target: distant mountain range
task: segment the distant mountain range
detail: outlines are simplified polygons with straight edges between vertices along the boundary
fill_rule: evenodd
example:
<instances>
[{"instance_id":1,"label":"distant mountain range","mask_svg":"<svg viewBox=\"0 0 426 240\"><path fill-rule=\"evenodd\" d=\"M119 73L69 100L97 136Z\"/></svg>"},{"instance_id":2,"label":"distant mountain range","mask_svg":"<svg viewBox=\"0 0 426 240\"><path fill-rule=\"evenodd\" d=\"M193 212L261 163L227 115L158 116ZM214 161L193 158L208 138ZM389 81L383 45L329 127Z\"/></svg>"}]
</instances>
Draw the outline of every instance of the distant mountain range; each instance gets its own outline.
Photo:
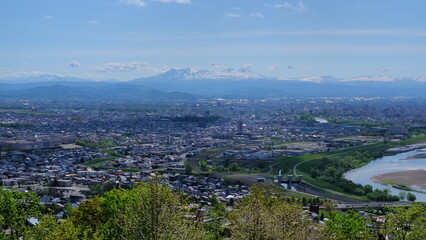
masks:
<instances>
[{"instance_id":1,"label":"distant mountain range","mask_svg":"<svg viewBox=\"0 0 426 240\"><path fill-rule=\"evenodd\" d=\"M324 76L305 78L276 78L263 76L252 72L248 68L236 69L226 69L219 72L211 72L206 70L194 71L188 68L182 69L172 69L159 75L131 80L126 82L121 82L112 80L99 82L83 79L66 77L44 76L20 78L12 78L0 81L0 98L66 100L70 99L91 100L133 100L137 101L156 100L190 99L220 97L225 98L243 98L254 99L288 97L392 97L396 96L417 97L426 97L426 83L414 78L400 78L366 76L349 79L337 79L331 76Z\"/></svg>"}]
</instances>

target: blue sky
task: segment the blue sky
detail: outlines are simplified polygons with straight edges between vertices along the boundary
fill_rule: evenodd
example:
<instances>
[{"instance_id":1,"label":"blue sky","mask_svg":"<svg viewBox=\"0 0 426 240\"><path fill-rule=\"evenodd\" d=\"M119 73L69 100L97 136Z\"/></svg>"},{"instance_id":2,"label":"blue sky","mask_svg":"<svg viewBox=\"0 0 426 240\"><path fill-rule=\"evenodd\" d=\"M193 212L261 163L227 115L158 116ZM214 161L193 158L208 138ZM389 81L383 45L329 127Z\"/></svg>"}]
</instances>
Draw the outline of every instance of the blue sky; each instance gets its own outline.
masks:
<instances>
[{"instance_id":1,"label":"blue sky","mask_svg":"<svg viewBox=\"0 0 426 240\"><path fill-rule=\"evenodd\" d=\"M328 0L285 1L271 0L73 0L66 1L50 0L0 0L0 78L46 74L81 77L100 80L105 79L129 80L135 78L154 75L171 68L189 67L198 70L220 71L224 68L249 68L254 72L269 76L286 78L330 75L341 78L349 78L358 76L425 77L426 49L426 0L362 0L356 1Z\"/></svg>"}]
</instances>

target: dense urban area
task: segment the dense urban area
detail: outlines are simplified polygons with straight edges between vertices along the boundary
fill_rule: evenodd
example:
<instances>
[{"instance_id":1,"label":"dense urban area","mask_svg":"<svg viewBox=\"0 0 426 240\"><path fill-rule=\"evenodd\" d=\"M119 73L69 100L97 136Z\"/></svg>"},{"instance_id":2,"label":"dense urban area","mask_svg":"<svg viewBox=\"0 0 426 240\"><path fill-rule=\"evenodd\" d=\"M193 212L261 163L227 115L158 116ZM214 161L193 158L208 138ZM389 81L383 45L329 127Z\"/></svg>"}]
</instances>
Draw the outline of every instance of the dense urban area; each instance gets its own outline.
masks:
<instances>
[{"instance_id":1,"label":"dense urban area","mask_svg":"<svg viewBox=\"0 0 426 240\"><path fill-rule=\"evenodd\" d=\"M422 203L416 203L416 195L425 194L426 189L384 179L381 183L400 190L398 195L387 189L377 189L368 184L362 185L344 178L346 172L364 166L377 158L426 147L426 102L424 98L283 98L260 100L208 98L197 100L182 100L133 102L105 101L99 102L28 100L0 100L0 213L1 239L260 239L426 239L426 212Z\"/></svg>"}]
</instances>

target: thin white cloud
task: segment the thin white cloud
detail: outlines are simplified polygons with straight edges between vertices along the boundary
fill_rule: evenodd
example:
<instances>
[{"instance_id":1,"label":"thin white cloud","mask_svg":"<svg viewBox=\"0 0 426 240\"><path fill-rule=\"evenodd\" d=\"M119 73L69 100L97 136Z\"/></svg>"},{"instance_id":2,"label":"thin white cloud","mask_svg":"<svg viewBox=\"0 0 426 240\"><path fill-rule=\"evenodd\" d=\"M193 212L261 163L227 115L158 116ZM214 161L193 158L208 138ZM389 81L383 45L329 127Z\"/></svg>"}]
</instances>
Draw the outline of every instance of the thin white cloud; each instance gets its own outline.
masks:
<instances>
[{"instance_id":1,"label":"thin white cloud","mask_svg":"<svg viewBox=\"0 0 426 240\"><path fill-rule=\"evenodd\" d=\"M266 78L263 76L258 74L251 71L251 69L253 65L251 64L247 64L240 68L238 69L228 68L215 71L211 73L218 79L237 78L245 79L243 78Z\"/></svg>"},{"instance_id":2,"label":"thin white cloud","mask_svg":"<svg viewBox=\"0 0 426 240\"><path fill-rule=\"evenodd\" d=\"M422 82L426 82L426 76L420 76L416 78L416 80Z\"/></svg>"},{"instance_id":3,"label":"thin white cloud","mask_svg":"<svg viewBox=\"0 0 426 240\"><path fill-rule=\"evenodd\" d=\"M58 77L71 77L71 75L60 74L48 72L40 71L0 71L0 79L5 79L24 78L31 78L42 77L46 79L52 79Z\"/></svg>"},{"instance_id":4,"label":"thin white cloud","mask_svg":"<svg viewBox=\"0 0 426 240\"><path fill-rule=\"evenodd\" d=\"M303 12L307 9L306 8L303 2L298 2L294 7L294 9L298 11L299 12Z\"/></svg>"},{"instance_id":5,"label":"thin white cloud","mask_svg":"<svg viewBox=\"0 0 426 240\"><path fill-rule=\"evenodd\" d=\"M225 16L231 18L238 18L242 16L240 14L232 13L226 13Z\"/></svg>"},{"instance_id":6,"label":"thin white cloud","mask_svg":"<svg viewBox=\"0 0 426 240\"><path fill-rule=\"evenodd\" d=\"M88 24L99 24L100 22L95 20L92 20L88 21Z\"/></svg>"},{"instance_id":7,"label":"thin white cloud","mask_svg":"<svg viewBox=\"0 0 426 240\"><path fill-rule=\"evenodd\" d=\"M137 42L142 41L173 41L196 40L233 39L255 37L284 36L349 36L395 36L418 37L426 37L426 30L387 29L346 29L324 30L291 31L275 29L276 30L250 31L239 31L215 33L214 34L206 32L191 32L184 35L172 35L166 32L137 32L121 33L117 36L120 40ZM236 18L241 17L241 15L235 13L227 16Z\"/></svg>"},{"instance_id":8,"label":"thin white cloud","mask_svg":"<svg viewBox=\"0 0 426 240\"><path fill-rule=\"evenodd\" d=\"M253 64L245 64L241 69L240 67L240 71L244 71L242 72L247 71L251 71L252 67L253 69Z\"/></svg>"},{"instance_id":9,"label":"thin white cloud","mask_svg":"<svg viewBox=\"0 0 426 240\"><path fill-rule=\"evenodd\" d=\"M252 64L248 64L243 67L238 69L230 68L218 69L211 71L203 70L197 71L193 69L189 68L188 67L189 71L183 76L183 79L189 80L194 79L235 79L233 80L241 79L266 78L263 76L255 73L250 70Z\"/></svg>"},{"instance_id":10,"label":"thin white cloud","mask_svg":"<svg viewBox=\"0 0 426 240\"><path fill-rule=\"evenodd\" d=\"M49 15L45 15L42 17L49 20L53 20L54 18L54 17Z\"/></svg>"},{"instance_id":11,"label":"thin white cloud","mask_svg":"<svg viewBox=\"0 0 426 240\"><path fill-rule=\"evenodd\" d=\"M140 0L120 0L118 1L122 4L129 5L131 5L139 7L144 7L148 4L144 1Z\"/></svg>"},{"instance_id":12,"label":"thin white cloud","mask_svg":"<svg viewBox=\"0 0 426 240\"><path fill-rule=\"evenodd\" d=\"M387 72L404 72L408 69L404 68L400 68L388 67L380 67L375 69L378 71Z\"/></svg>"},{"instance_id":13,"label":"thin white cloud","mask_svg":"<svg viewBox=\"0 0 426 240\"><path fill-rule=\"evenodd\" d=\"M121 63L114 62L110 63L107 63L101 66L96 67L95 70L99 72L125 72L137 70L144 69L150 66L150 64L146 62L127 62Z\"/></svg>"},{"instance_id":14,"label":"thin white cloud","mask_svg":"<svg viewBox=\"0 0 426 240\"><path fill-rule=\"evenodd\" d=\"M266 6L276 8L278 9L283 8L291 8L294 6L290 4L291 3L285 2L283 3L278 3L270 4L266 4Z\"/></svg>"},{"instance_id":15,"label":"thin white cloud","mask_svg":"<svg viewBox=\"0 0 426 240\"><path fill-rule=\"evenodd\" d=\"M290 9L299 12L304 12L306 9L306 7L304 3L302 2L298 2L293 4L288 2L284 2L282 3L266 4L266 6L271 7L278 9L282 9L280 8L286 9Z\"/></svg>"},{"instance_id":16,"label":"thin white cloud","mask_svg":"<svg viewBox=\"0 0 426 240\"><path fill-rule=\"evenodd\" d=\"M271 65L267 68L270 70L275 71L281 69L281 67L275 64Z\"/></svg>"},{"instance_id":17,"label":"thin white cloud","mask_svg":"<svg viewBox=\"0 0 426 240\"><path fill-rule=\"evenodd\" d=\"M15 83L22 81L26 82L33 81L44 81L57 80L57 78L71 78L88 79L98 81L106 80L112 78L109 76L107 77L99 75L95 75L90 73L82 73L78 75L71 74L67 73L63 74L41 71L16 71L8 70L6 71L0 71L0 80L4 82L9 80Z\"/></svg>"},{"instance_id":18,"label":"thin white cloud","mask_svg":"<svg viewBox=\"0 0 426 240\"><path fill-rule=\"evenodd\" d=\"M70 62L69 66L71 67L78 68L80 65L81 64L74 60Z\"/></svg>"},{"instance_id":19,"label":"thin white cloud","mask_svg":"<svg viewBox=\"0 0 426 240\"><path fill-rule=\"evenodd\" d=\"M160 2L168 3L172 2L182 4L187 4L191 3L191 0L156 0Z\"/></svg>"},{"instance_id":20,"label":"thin white cloud","mask_svg":"<svg viewBox=\"0 0 426 240\"><path fill-rule=\"evenodd\" d=\"M221 68L225 66L221 63L219 62L218 62L210 62L210 66L214 67L218 67Z\"/></svg>"},{"instance_id":21,"label":"thin white cloud","mask_svg":"<svg viewBox=\"0 0 426 240\"><path fill-rule=\"evenodd\" d=\"M259 13L254 13L250 14L250 17L264 18L264 15L262 13L258 12Z\"/></svg>"},{"instance_id":22,"label":"thin white cloud","mask_svg":"<svg viewBox=\"0 0 426 240\"><path fill-rule=\"evenodd\" d=\"M100 66L96 67L95 68L94 70L98 72L104 72L102 73L111 72L123 72L140 71L144 71L156 73L162 73L170 69L170 67L165 65L164 65L160 67L153 67L150 63L146 62L112 62L110 63L106 63Z\"/></svg>"},{"instance_id":23,"label":"thin white cloud","mask_svg":"<svg viewBox=\"0 0 426 240\"><path fill-rule=\"evenodd\" d=\"M392 82L396 80L396 77L390 76L383 76L378 75L374 76L363 76L355 77L343 80L344 81L367 81L384 82Z\"/></svg>"}]
</instances>

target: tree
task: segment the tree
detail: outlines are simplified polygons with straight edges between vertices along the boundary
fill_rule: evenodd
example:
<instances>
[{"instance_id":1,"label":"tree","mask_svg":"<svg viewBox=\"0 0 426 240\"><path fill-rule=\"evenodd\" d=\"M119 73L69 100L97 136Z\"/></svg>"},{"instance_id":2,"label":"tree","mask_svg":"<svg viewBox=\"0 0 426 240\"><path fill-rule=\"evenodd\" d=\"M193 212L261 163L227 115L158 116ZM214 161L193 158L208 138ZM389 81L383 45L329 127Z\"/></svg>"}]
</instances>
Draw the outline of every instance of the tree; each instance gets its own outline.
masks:
<instances>
[{"instance_id":1,"label":"tree","mask_svg":"<svg viewBox=\"0 0 426 240\"><path fill-rule=\"evenodd\" d=\"M73 216L69 219L77 228L81 228L86 230L90 237L97 236L100 229L101 223L105 220L102 211L99 198L95 198L93 199L89 199L80 204L80 207L73 212Z\"/></svg>"},{"instance_id":2,"label":"tree","mask_svg":"<svg viewBox=\"0 0 426 240\"><path fill-rule=\"evenodd\" d=\"M400 192L399 195L401 201L404 201L407 195L407 192Z\"/></svg>"},{"instance_id":3,"label":"tree","mask_svg":"<svg viewBox=\"0 0 426 240\"><path fill-rule=\"evenodd\" d=\"M186 203L183 197L174 193L166 184L162 184L159 179L155 178L148 183L140 183L133 189L129 191L129 198L127 203L123 212L124 232L125 239L150 239L154 240L161 239L202 239L204 234L202 230L196 226L193 222L184 219L184 215L189 213L183 207Z\"/></svg>"},{"instance_id":4,"label":"tree","mask_svg":"<svg viewBox=\"0 0 426 240\"><path fill-rule=\"evenodd\" d=\"M336 178L337 172L336 168L329 166L331 167L327 167L324 172L324 175L332 178Z\"/></svg>"},{"instance_id":5,"label":"tree","mask_svg":"<svg viewBox=\"0 0 426 240\"><path fill-rule=\"evenodd\" d=\"M367 221L357 213L353 211L347 211L349 212L342 213L332 212L330 218L326 222L326 239L373 239L373 234L367 227Z\"/></svg>"},{"instance_id":6,"label":"tree","mask_svg":"<svg viewBox=\"0 0 426 240\"><path fill-rule=\"evenodd\" d=\"M0 239L17 239L23 235L27 228L25 224L27 219L31 217L39 218L41 217L41 213L39 205L39 201L35 193L31 192L22 192L14 190L0 188ZM2 230L10 229L10 234L6 235L4 231Z\"/></svg>"},{"instance_id":7,"label":"tree","mask_svg":"<svg viewBox=\"0 0 426 240\"><path fill-rule=\"evenodd\" d=\"M50 235L55 231L58 226L57 222L57 218L55 216L48 214L50 215L43 216L40 220L39 224L36 225L28 229L27 230L24 235L24 239L38 240L47 239L49 235Z\"/></svg>"},{"instance_id":8,"label":"tree","mask_svg":"<svg viewBox=\"0 0 426 240\"><path fill-rule=\"evenodd\" d=\"M235 208L231 213L229 217L231 224L231 233L233 238L238 239L246 239L251 240L260 239L267 239L266 235L267 235L268 216L269 214L268 207L268 202L271 202L272 198L266 198L266 190L261 188L260 186L252 186L251 195L244 198L237 204Z\"/></svg>"},{"instance_id":9,"label":"tree","mask_svg":"<svg viewBox=\"0 0 426 240\"><path fill-rule=\"evenodd\" d=\"M312 178L316 178L321 175L320 171L316 168L312 168L310 171L310 173Z\"/></svg>"},{"instance_id":10,"label":"tree","mask_svg":"<svg viewBox=\"0 0 426 240\"><path fill-rule=\"evenodd\" d=\"M62 216L65 220L66 219L73 215L74 210L71 206L67 206L62 210L64 211L64 215Z\"/></svg>"},{"instance_id":11,"label":"tree","mask_svg":"<svg viewBox=\"0 0 426 240\"><path fill-rule=\"evenodd\" d=\"M223 160L223 165L225 168L229 167L229 166L231 162L230 158L225 158L224 162Z\"/></svg>"},{"instance_id":12,"label":"tree","mask_svg":"<svg viewBox=\"0 0 426 240\"><path fill-rule=\"evenodd\" d=\"M367 194L372 192L373 191L373 187L371 185L367 184L365 186L364 184L363 191L364 189L364 194L367 195Z\"/></svg>"},{"instance_id":13,"label":"tree","mask_svg":"<svg viewBox=\"0 0 426 240\"><path fill-rule=\"evenodd\" d=\"M229 216L229 220L231 223L231 234L233 239L263 240L264 239L321 239L321 227L315 225L309 217L303 213L300 205L292 204L286 202L284 196L277 194L277 190L261 185L252 185L251 195L241 199Z\"/></svg>"},{"instance_id":14,"label":"tree","mask_svg":"<svg viewBox=\"0 0 426 240\"><path fill-rule=\"evenodd\" d=\"M96 184L89 186L89 190L90 189L85 195L90 197L97 196L103 196L104 194L105 193L114 189L115 185L114 183L108 182L104 184Z\"/></svg>"},{"instance_id":15,"label":"tree","mask_svg":"<svg viewBox=\"0 0 426 240\"><path fill-rule=\"evenodd\" d=\"M88 228L82 227L78 227L71 221L64 221L59 224L57 222L57 218L54 216L49 214L42 217L38 225L28 228L24 236L24 239L37 240L73 240L77 239L82 240L98 240L102 239L96 234L93 234Z\"/></svg>"},{"instance_id":16,"label":"tree","mask_svg":"<svg viewBox=\"0 0 426 240\"><path fill-rule=\"evenodd\" d=\"M74 211L72 217L64 224L59 225L46 239L155 239L204 239L206 235L204 230L193 221L188 220L183 216L190 213L185 207L188 203L183 196L172 191L169 186L161 182L159 179L155 178L149 182L136 184L134 188L130 190L120 189L114 189L105 193L103 197L99 197L87 200L81 204L79 208ZM62 238L56 235L60 229L67 231L72 238Z\"/></svg>"},{"instance_id":17,"label":"tree","mask_svg":"<svg viewBox=\"0 0 426 240\"><path fill-rule=\"evenodd\" d=\"M113 189L112 191L106 192L102 198L100 198L100 205L102 209L103 219L102 225L100 226L101 230L101 235L106 239L124 239L124 229L123 227L125 223L124 220L125 217L123 213L130 198L130 190L120 189Z\"/></svg>"},{"instance_id":18,"label":"tree","mask_svg":"<svg viewBox=\"0 0 426 240\"><path fill-rule=\"evenodd\" d=\"M192 172L192 166L186 161L184 164L185 169L185 173L188 175L190 175Z\"/></svg>"},{"instance_id":19,"label":"tree","mask_svg":"<svg viewBox=\"0 0 426 240\"><path fill-rule=\"evenodd\" d=\"M219 202L219 201L214 193L211 197L210 199L211 207L210 205L209 210L207 213L207 218L210 220L202 225L206 231L207 235L207 239L222 239L223 235L225 235L225 230L224 223L226 211L225 209L226 205L223 203Z\"/></svg>"},{"instance_id":20,"label":"tree","mask_svg":"<svg viewBox=\"0 0 426 240\"><path fill-rule=\"evenodd\" d=\"M212 207L213 205L213 207L218 205L221 204L218 199L216 195L217 194L212 194L210 198L210 203Z\"/></svg>"},{"instance_id":21,"label":"tree","mask_svg":"<svg viewBox=\"0 0 426 240\"><path fill-rule=\"evenodd\" d=\"M391 236L395 239L413 240L418 239L426 239L426 208L419 204L414 204L409 207L398 206L387 209L388 213L386 215L386 221L380 229L380 233L386 236Z\"/></svg>"},{"instance_id":22,"label":"tree","mask_svg":"<svg viewBox=\"0 0 426 240\"><path fill-rule=\"evenodd\" d=\"M51 184L52 187L59 187L59 182L57 177L55 177L55 178Z\"/></svg>"},{"instance_id":23,"label":"tree","mask_svg":"<svg viewBox=\"0 0 426 240\"><path fill-rule=\"evenodd\" d=\"M56 219L52 216L48 217L51 220L44 220L32 230L30 234L27 235L25 239L38 240L77 240L75 239L82 240L99 240L104 239L97 234L99 233L93 233L92 230L87 228L83 226L77 226L71 221L64 221L59 224L56 223Z\"/></svg>"},{"instance_id":24,"label":"tree","mask_svg":"<svg viewBox=\"0 0 426 240\"><path fill-rule=\"evenodd\" d=\"M200 159L200 169L205 172L209 170L209 167L206 161L207 160L202 159L201 161Z\"/></svg>"},{"instance_id":25,"label":"tree","mask_svg":"<svg viewBox=\"0 0 426 240\"><path fill-rule=\"evenodd\" d=\"M409 192L409 194L408 192L406 197L408 201L414 202L416 200L416 196L413 194Z\"/></svg>"},{"instance_id":26,"label":"tree","mask_svg":"<svg viewBox=\"0 0 426 240\"><path fill-rule=\"evenodd\" d=\"M374 201L399 201L399 196L393 195L390 194L390 190L388 189L381 190L379 189L375 189L374 191L368 194L367 195L368 198Z\"/></svg>"},{"instance_id":27,"label":"tree","mask_svg":"<svg viewBox=\"0 0 426 240\"><path fill-rule=\"evenodd\" d=\"M239 166L238 163L233 163L231 164L230 165L230 171L238 171L239 170Z\"/></svg>"}]
</instances>

